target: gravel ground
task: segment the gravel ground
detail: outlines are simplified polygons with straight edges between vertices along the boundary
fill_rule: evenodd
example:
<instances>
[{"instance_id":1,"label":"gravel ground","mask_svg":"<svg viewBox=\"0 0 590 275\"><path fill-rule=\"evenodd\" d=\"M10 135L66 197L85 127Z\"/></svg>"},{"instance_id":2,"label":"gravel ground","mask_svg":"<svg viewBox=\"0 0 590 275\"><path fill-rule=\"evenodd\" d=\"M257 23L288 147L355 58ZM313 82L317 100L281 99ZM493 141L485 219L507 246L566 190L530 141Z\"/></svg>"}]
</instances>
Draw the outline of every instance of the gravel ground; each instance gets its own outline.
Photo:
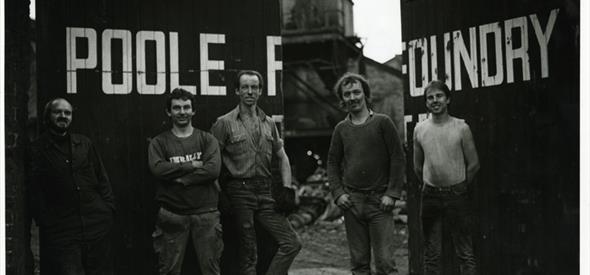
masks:
<instances>
[{"instance_id":1,"label":"gravel ground","mask_svg":"<svg viewBox=\"0 0 590 275\"><path fill-rule=\"evenodd\" d=\"M291 268L290 275L333 275L350 274L349 267L349 250L346 238L345 229L341 219L330 222L321 221L297 230L303 242L303 248ZM398 267L399 274L408 274L408 234L406 225L396 224L395 237L396 245L397 249L395 255L396 263Z\"/></svg>"}]
</instances>

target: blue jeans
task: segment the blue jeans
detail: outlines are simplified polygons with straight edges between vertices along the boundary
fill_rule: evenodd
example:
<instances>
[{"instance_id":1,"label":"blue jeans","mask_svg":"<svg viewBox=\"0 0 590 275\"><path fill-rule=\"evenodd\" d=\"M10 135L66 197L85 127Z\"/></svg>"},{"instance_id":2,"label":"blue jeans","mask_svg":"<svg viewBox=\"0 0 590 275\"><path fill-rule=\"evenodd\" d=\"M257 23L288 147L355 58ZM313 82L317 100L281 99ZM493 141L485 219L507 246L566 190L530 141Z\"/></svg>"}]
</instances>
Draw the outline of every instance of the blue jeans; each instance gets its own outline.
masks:
<instances>
[{"instance_id":1,"label":"blue jeans","mask_svg":"<svg viewBox=\"0 0 590 275\"><path fill-rule=\"evenodd\" d=\"M352 204L351 208L344 211L344 219L348 242L351 256L352 274L357 275L370 275L371 249L372 248L375 259L376 274L381 275L397 274L397 270L394 258L395 247L394 246L394 220L392 211L384 212L380 207L382 194L378 193L367 193L349 192L350 198Z\"/></svg>"},{"instance_id":2,"label":"blue jeans","mask_svg":"<svg viewBox=\"0 0 590 275\"><path fill-rule=\"evenodd\" d=\"M58 244L45 245L41 239L41 274L46 275L113 275L113 264L111 256L111 243L110 234L107 235L97 240L89 241L68 240Z\"/></svg>"},{"instance_id":3,"label":"blue jeans","mask_svg":"<svg viewBox=\"0 0 590 275\"><path fill-rule=\"evenodd\" d=\"M153 233L154 243L154 248L159 257L159 262L158 267L160 275L169 274L174 275L181 274L181 269L188 240L189 234L192 238L201 274L207 275L211 274L216 275L220 273L219 264L220 257L223 249L222 232L221 225L219 221L219 211L198 214L186 215L180 215L167 210L163 208L160 208L157 219L155 232Z\"/></svg>"},{"instance_id":4,"label":"blue jeans","mask_svg":"<svg viewBox=\"0 0 590 275\"><path fill-rule=\"evenodd\" d=\"M462 183L447 187L432 187L428 185L424 185L422 205L422 214L423 233L425 242L424 259L424 275L437 274L441 274L442 228L443 223L447 223L449 227L453 243L456 256L459 258L461 274L466 275L470 275L477 274L476 261L473 249L471 227L472 215L466 183Z\"/></svg>"},{"instance_id":5,"label":"blue jeans","mask_svg":"<svg viewBox=\"0 0 590 275\"><path fill-rule=\"evenodd\" d=\"M274 208L275 202L271 195L271 183L269 179L262 179L258 180L231 180L224 184L224 191L228 196L239 233L239 258L238 262L240 274L256 275L257 251L257 247L256 234L254 226L254 219L265 229L269 232L278 245L278 249L271 262L266 274L275 275L286 275L289 268L297 254L301 249L301 244L298 237L290 225L285 216L277 213Z\"/></svg>"}]
</instances>

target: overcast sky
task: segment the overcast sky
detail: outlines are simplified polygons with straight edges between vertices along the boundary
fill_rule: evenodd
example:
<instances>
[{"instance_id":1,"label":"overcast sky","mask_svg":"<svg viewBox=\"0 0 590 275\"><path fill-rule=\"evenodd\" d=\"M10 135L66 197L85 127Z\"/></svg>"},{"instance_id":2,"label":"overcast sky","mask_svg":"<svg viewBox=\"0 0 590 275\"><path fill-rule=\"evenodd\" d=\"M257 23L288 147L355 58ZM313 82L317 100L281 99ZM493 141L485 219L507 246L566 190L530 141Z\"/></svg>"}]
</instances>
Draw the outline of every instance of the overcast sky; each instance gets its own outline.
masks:
<instances>
[{"instance_id":1,"label":"overcast sky","mask_svg":"<svg viewBox=\"0 0 590 275\"><path fill-rule=\"evenodd\" d=\"M354 25L355 33L361 38L364 45L364 55L382 63L392 58L397 54L401 54L401 28L400 5L399 0L354 0Z\"/></svg>"}]
</instances>

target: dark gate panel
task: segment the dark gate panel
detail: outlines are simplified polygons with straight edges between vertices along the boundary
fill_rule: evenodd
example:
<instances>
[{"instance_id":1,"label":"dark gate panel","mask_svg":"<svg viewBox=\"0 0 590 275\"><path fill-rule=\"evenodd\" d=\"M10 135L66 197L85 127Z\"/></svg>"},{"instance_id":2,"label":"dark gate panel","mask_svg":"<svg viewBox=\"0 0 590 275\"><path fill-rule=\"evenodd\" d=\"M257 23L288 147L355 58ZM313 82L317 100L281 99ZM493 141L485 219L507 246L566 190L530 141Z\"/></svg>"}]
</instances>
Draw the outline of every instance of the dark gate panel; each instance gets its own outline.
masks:
<instances>
[{"instance_id":1,"label":"dark gate panel","mask_svg":"<svg viewBox=\"0 0 590 275\"><path fill-rule=\"evenodd\" d=\"M73 130L89 136L96 143L112 182L118 208L115 238L114 258L118 274L152 274L156 270L151 237L156 211L154 202L155 182L147 167L147 146L151 137L170 127L165 111L165 99L170 90L181 84L196 92L196 104L195 126L208 130L216 118L237 105L234 80L236 73L243 69L256 69L267 79L260 105L270 115L283 115L281 83L280 17L278 0L247 1L239 0L191 1L113 0L53 0L37 2L39 101L41 105L53 97L66 97L75 107ZM269 82L269 71L274 80Z\"/></svg>"},{"instance_id":2,"label":"dark gate panel","mask_svg":"<svg viewBox=\"0 0 590 275\"><path fill-rule=\"evenodd\" d=\"M579 270L579 18L579 1L557 0L546 1L512 0L489 1L445 0L408 0L401 3L404 50L404 69L408 82L405 99L406 125L410 147L414 125L426 116L423 93L423 87L433 78L445 80L454 91L450 111L452 115L466 120L473 132L482 167L473 186L473 204L477 214L475 246L482 274L578 274ZM409 189L411 270L413 274L421 274L422 239L419 218L419 192L416 187L416 178L411 176ZM451 249L446 249L444 259L451 263L445 266L445 274L458 274Z\"/></svg>"}]
</instances>

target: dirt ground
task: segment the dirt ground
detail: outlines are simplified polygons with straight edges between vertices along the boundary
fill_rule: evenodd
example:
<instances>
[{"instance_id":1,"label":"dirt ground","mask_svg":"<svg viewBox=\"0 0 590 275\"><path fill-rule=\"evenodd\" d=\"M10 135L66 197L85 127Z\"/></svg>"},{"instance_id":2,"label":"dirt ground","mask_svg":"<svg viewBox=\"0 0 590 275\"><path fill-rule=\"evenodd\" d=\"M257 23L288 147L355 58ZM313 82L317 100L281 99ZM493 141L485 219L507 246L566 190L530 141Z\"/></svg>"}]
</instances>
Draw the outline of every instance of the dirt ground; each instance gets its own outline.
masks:
<instances>
[{"instance_id":1,"label":"dirt ground","mask_svg":"<svg viewBox=\"0 0 590 275\"><path fill-rule=\"evenodd\" d=\"M351 274L349 270L349 250L342 218L331 222L323 221L319 221L311 225L306 226L299 229L297 231L303 243L303 248L295 260L288 275L346 275ZM398 248L395 253L395 258L398 269L398 274L403 275L408 274L408 235L407 226L403 224L396 224L395 235L395 244ZM34 274L39 274L38 265L39 259L37 241L35 240L33 250L35 257L36 266ZM36 231L33 235L36 240L36 235Z\"/></svg>"},{"instance_id":2,"label":"dirt ground","mask_svg":"<svg viewBox=\"0 0 590 275\"><path fill-rule=\"evenodd\" d=\"M333 275L350 274L349 267L349 251L343 221L341 219L331 222L322 221L297 230L303 242L303 248L291 268L290 275ZM406 225L400 224L396 224L395 239L397 249L395 253L395 258L398 269L398 274L408 274L408 233Z\"/></svg>"}]
</instances>

